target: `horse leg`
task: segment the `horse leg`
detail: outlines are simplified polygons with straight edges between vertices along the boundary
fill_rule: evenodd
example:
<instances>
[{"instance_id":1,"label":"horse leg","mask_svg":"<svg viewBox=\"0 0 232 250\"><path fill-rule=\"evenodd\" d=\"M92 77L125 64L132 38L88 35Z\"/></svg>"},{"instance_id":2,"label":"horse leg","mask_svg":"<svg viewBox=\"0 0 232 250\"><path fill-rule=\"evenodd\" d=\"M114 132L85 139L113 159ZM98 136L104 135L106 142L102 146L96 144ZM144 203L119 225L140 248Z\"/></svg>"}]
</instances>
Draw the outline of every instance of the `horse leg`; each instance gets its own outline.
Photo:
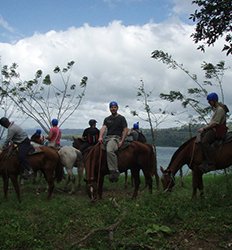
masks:
<instances>
[{"instance_id":1,"label":"horse leg","mask_svg":"<svg viewBox=\"0 0 232 250\"><path fill-rule=\"evenodd\" d=\"M184 186L183 179L183 170L181 166L180 171L180 186L183 187Z\"/></svg>"},{"instance_id":2,"label":"horse leg","mask_svg":"<svg viewBox=\"0 0 232 250\"><path fill-rule=\"evenodd\" d=\"M203 186L202 173L198 170L193 170L192 173L192 186L193 190L192 195L192 199L195 199L197 194L197 189L199 189L200 195L200 197L204 197L204 190Z\"/></svg>"},{"instance_id":3,"label":"horse leg","mask_svg":"<svg viewBox=\"0 0 232 250\"><path fill-rule=\"evenodd\" d=\"M4 199L7 200L8 198L8 193L9 181L9 177L8 176L4 174L3 176L2 174L3 181L3 185L4 195Z\"/></svg>"},{"instance_id":4,"label":"horse leg","mask_svg":"<svg viewBox=\"0 0 232 250\"><path fill-rule=\"evenodd\" d=\"M98 192L97 190L98 194L98 198L101 199L102 199L103 187L104 180L104 176L100 176L98 186L97 188Z\"/></svg>"},{"instance_id":5,"label":"horse leg","mask_svg":"<svg viewBox=\"0 0 232 250\"><path fill-rule=\"evenodd\" d=\"M20 191L18 180L16 175L11 175L10 178L15 190L17 197L18 201L21 202Z\"/></svg>"},{"instance_id":6,"label":"horse leg","mask_svg":"<svg viewBox=\"0 0 232 250\"><path fill-rule=\"evenodd\" d=\"M72 187L71 192L68 193L73 194L75 193L75 179L76 181L75 176L76 175L72 174L71 179L72 183Z\"/></svg>"},{"instance_id":7,"label":"horse leg","mask_svg":"<svg viewBox=\"0 0 232 250\"><path fill-rule=\"evenodd\" d=\"M52 194L54 189L54 182L53 171L46 171L45 174L48 185L48 194L47 198L48 200L51 199Z\"/></svg>"},{"instance_id":8,"label":"horse leg","mask_svg":"<svg viewBox=\"0 0 232 250\"><path fill-rule=\"evenodd\" d=\"M124 188L127 189L128 185L128 172L126 169L125 173L125 177Z\"/></svg>"},{"instance_id":9,"label":"horse leg","mask_svg":"<svg viewBox=\"0 0 232 250\"><path fill-rule=\"evenodd\" d=\"M131 173L133 177L134 183L134 191L132 197L132 199L135 199L137 197L140 184L140 180L139 171L138 169L135 169L131 170Z\"/></svg>"},{"instance_id":10,"label":"horse leg","mask_svg":"<svg viewBox=\"0 0 232 250\"><path fill-rule=\"evenodd\" d=\"M66 176L65 187L64 186L65 190L68 190L68 186L70 182L72 174L73 174L71 169L70 169L66 167L67 177Z\"/></svg>"},{"instance_id":11,"label":"horse leg","mask_svg":"<svg viewBox=\"0 0 232 250\"><path fill-rule=\"evenodd\" d=\"M80 167L78 167L78 189L82 188L81 187L81 182L83 177L84 167L82 163Z\"/></svg>"}]
</instances>

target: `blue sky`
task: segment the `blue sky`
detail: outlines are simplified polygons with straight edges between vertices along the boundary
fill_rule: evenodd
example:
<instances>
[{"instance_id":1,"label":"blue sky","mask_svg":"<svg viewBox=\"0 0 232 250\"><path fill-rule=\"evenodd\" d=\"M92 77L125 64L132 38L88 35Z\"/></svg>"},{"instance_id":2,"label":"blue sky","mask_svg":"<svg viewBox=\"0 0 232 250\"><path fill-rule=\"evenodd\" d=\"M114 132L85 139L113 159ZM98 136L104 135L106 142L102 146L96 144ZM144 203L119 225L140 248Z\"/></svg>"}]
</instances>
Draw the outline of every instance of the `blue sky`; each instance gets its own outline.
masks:
<instances>
[{"instance_id":1,"label":"blue sky","mask_svg":"<svg viewBox=\"0 0 232 250\"><path fill-rule=\"evenodd\" d=\"M143 25L152 21L160 23L164 21L176 14L173 9L175 5L172 0L110 0L70 0L66 1L62 0L29 0L8 0L1 3L0 15L2 20L2 24L0 27L1 34L0 38L2 42L7 42L15 39L19 39L24 37L33 35L34 32L43 33L47 32L50 30L65 30L72 26L79 27L86 23L87 23L91 26L102 26L106 25L114 20L120 20L125 25ZM180 18L188 23L188 14L178 13ZM191 1L184 1L186 2L183 6L188 2L188 5L191 6ZM3 20L6 24L3 25Z\"/></svg>"},{"instance_id":2,"label":"blue sky","mask_svg":"<svg viewBox=\"0 0 232 250\"><path fill-rule=\"evenodd\" d=\"M18 69L22 80L28 80L34 77L35 72L39 69L48 74L57 66L63 67L73 59L76 63L72 73L72 81L79 82L83 76L88 76L88 83L84 100L75 113L63 126L70 128L83 128L88 126L88 119L96 119L100 128L105 116L109 115L108 104L112 99L119 103L120 111L127 119L130 128L139 119L141 127L149 127L148 123L144 120L147 116L136 97L137 89L143 79L147 92L152 91L151 100L151 108L156 117L154 121L154 127L168 127L179 126L189 122L194 115L191 109L184 110L179 102L171 103L160 100L159 93L168 93L172 90L187 92L189 87L197 87L184 71L170 69L165 65L151 58L151 53L155 50L162 50L170 55L187 70L192 74L196 74L200 82L204 82L204 76L200 67L204 61L215 64L222 60L226 62L226 67L231 67L225 74L223 81L223 86L226 104L232 111L231 86L232 68L231 60L220 51L223 46L223 38L216 42L213 47L207 48L206 53L199 52L191 37L195 27L189 17L195 9L190 0L55 0L9 0L1 2L0 13L0 57L2 65L9 65L15 62L19 65ZM206 90L220 93L220 88L214 84ZM160 109L177 115L164 117L159 113ZM137 110L142 119L133 117L129 109ZM24 124L25 127L37 126L28 118ZM163 122L157 123L158 118ZM207 105L204 99L203 104ZM4 115L0 111L0 116Z\"/></svg>"}]
</instances>

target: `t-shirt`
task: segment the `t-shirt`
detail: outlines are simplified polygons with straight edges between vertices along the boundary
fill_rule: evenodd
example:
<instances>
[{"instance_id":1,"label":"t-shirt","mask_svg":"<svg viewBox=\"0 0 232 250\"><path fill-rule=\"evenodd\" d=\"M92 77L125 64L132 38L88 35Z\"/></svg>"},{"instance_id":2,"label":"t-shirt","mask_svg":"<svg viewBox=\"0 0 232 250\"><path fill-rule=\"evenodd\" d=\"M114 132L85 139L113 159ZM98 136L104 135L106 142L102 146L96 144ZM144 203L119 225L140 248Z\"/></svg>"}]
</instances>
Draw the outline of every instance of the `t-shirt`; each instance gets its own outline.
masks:
<instances>
[{"instance_id":1,"label":"t-shirt","mask_svg":"<svg viewBox=\"0 0 232 250\"><path fill-rule=\"evenodd\" d=\"M50 132L52 135L50 141L51 142L55 141L56 143L56 145L60 145L61 133L61 129L60 131L59 127L55 127L57 126L50 128Z\"/></svg>"},{"instance_id":2,"label":"t-shirt","mask_svg":"<svg viewBox=\"0 0 232 250\"><path fill-rule=\"evenodd\" d=\"M82 136L86 139L89 144L92 145L96 144L98 142L99 134L99 129L98 129L95 127L88 127L90 128L86 128L84 131Z\"/></svg>"},{"instance_id":3,"label":"t-shirt","mask_svg":"<svg viewBox=\"0 0 232 250\"><path fill-rule=\"evenodd\" d=\"M107 136L110 135L116 135L121 137L122 135L123 130L127 127L127 122L124 116L123 116L119 114L117 116L113 116L111 115L105 118L103 124L104 125L107 127Z\"/></svg>"}]
</instances>

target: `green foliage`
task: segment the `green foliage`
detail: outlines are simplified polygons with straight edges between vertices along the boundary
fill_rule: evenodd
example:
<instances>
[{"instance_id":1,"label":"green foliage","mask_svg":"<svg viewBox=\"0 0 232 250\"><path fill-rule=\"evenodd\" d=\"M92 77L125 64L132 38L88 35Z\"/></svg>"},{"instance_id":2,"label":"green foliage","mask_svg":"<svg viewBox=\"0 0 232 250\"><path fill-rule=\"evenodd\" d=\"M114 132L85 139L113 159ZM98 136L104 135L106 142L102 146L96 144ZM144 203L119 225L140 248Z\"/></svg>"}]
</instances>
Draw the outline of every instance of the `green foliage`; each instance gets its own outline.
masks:
<instances>
[{"instance_id":1,"label":"green foliage","mask_svg":"<svg viewBox=\"0 0 232 250\"><path fill-rule=\"evenodd\" d=\"M196 22L196 27L195 32L191 35L195 43L199 43L200 41L204 41L209 46L214 45L217 39L224 35L226 44L224 44L223 52L225 50L227 55L232 54L232 38L231 34L232 28L231 21L232 23L232 14L231 10L232 2L231 0L211 0L207 1L203 0L195 0L191 2L199 7L194 13L190 15L190 19L194 22ZM205 45L199 45L198 49L205 51Z\"/></svg>"},{"instance_id":2,"label":"green foliage","mask_svg":"<svg viewBox=\"0 0 232 250\"><path fill-rule=\"evenodd\" d=\"M220 90L221 100L224 104L224 96L222 83L223 81L224 74L227 69L225 66L225 62L221 61L214 65L211 63L203 62L201 67L204 72L206 80L202 81L203 83L200 82L196 74L191 74L184 66L173 59L171 55L160 50L156 50L152 52L152 58L153 58L167 65L169 68L182 70L189 78L193 80L193 83L197 85L197 87L189 88L185 90L181 91L176 91L172 90L168 93L161 93L160 98L171 102L180 101L183 107L184 108L191 107L198 115L198 120L206 122L205 116L209 113L210 109L200 102L202 102L202 98L206 99L207 93L206 86L218 85Z\"/></svg>"},{"instance_id":3,"label":"green foliage","mask_svg":"<svg viewBox=\"0 0 232 250\"><path fill-rule=\"evenodd\" d=\"M53 71L54 74L58 74L61 80L56 79L56 82L53 81L51 76L48 74L44 76L42 70L37 70L34 79L23 81L21 80L17 72L18 64L13 63L11 67L7 66L8 65L3 66L2 71L3 81L0 90L0 96L2 100L9 98L20 111L34 120L47 132L49 131L51 119L55 117L59 120L60 127L77 109L81 103L84 96L88 78L85 76L82 78L80 83L70 83L71 72L75 62L72 61L67 63L67 66L62 69L57 65Z\"/></svg>"},{"instance_id":4,"label":"green foliage","mask_svg":"<svg viewBox=\"0 0 232 250\"><path fill-rule=\"evenodd\" d=\"M46 185L44 181L39 182L42 189L41 194L36 194L35 190L36 186L28 182L21 187L22 195L22 204L18 203L11 185L8 202L0 198L1 209L0 214L0 241L1 249L51 250L56 249L92 249L96 250L121 249L189 249L193 246L206 249L230 248L232 228L231 224L232 218L231 210L232 202L232 175L204 175L205 191L205 199L191 200L191 175L184 177L184 188L178 185L179 178L176 178L176 185L172 193L164 193L153 190L153 195L149 194L147 190L140 190L137 200L131 200L133 188L124 189L124 179L121 175L119 182L111 184L106 177L104 185L103 199L94 203L90 202L83 185L73 196L61 191L64 183L57 184L52 200L47 201L45 191ZM145 179L141 178L143 187Z\"/></svg>"}]
</instances>

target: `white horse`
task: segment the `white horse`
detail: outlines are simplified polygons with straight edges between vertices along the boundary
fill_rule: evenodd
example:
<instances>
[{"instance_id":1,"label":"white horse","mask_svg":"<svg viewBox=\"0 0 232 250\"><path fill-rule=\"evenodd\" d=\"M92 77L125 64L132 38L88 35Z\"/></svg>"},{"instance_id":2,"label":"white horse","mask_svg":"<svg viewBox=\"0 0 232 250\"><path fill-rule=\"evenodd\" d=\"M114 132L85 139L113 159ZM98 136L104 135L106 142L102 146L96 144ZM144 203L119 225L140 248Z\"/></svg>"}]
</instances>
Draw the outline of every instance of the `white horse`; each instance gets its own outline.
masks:
<instances>
[{"instance_id":1,"label":"white horse","mask_svg":"<svg viewBox=\"0 0 232 250\"><path fill-rule=\"evenodd\" d=\"M77 149L71 146L64 146L59 149L58 153L60 157L62 165L65 167L68 176L67 177L67 178L65 187L66 189L71 179L72 183L72 188L70 192L71 194L75 192L75 176L73 173L73 167L77 167L78 171L78 187L80 187L81 180L83 175L82 153Z\"/></svg>"}]
</instances>

